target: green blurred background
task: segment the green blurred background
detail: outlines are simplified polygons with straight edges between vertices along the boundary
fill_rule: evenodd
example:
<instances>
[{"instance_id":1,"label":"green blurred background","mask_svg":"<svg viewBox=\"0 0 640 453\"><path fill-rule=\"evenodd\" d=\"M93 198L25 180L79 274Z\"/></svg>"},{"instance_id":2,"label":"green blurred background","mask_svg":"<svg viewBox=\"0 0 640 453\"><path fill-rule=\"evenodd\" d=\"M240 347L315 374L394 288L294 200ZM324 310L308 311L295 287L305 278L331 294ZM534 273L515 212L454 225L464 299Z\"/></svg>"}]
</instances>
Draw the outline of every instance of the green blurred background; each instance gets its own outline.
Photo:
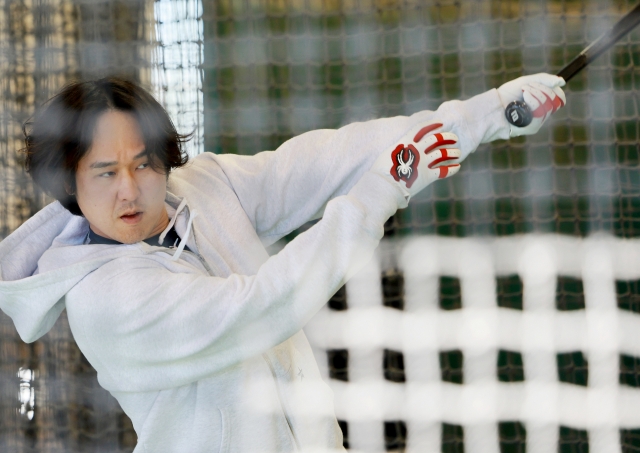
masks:
<instances>
[{"instance_id":1,"label":"green blurred background","mask_svg":"<svg viewBox=\"0 0 640 453\"><path fill-rule=\"evenodd\" d=\"M408 115L423 109L436 109L443 101L468 98L518 76L542 71L555 73L634 4L626 1L513 1L481 0L464 2L374 1L280 1L258 2L221 1L204 3L204 97L205 149L215 152L247 154L274 149L288 138L310 129L339 127L350 122L386 116ZM637 174L638 156L637 92L640 34L635 32L570 82L566 89L569 104L536 136L497 142L480 148L464 165L460 176L433 185L387 225L387 236L415 233L461 236L478 235L503 235L531 232L555 232L583 236L599 230L630 238L640 234L640 179Z\"/></svg>"}]
</instances>

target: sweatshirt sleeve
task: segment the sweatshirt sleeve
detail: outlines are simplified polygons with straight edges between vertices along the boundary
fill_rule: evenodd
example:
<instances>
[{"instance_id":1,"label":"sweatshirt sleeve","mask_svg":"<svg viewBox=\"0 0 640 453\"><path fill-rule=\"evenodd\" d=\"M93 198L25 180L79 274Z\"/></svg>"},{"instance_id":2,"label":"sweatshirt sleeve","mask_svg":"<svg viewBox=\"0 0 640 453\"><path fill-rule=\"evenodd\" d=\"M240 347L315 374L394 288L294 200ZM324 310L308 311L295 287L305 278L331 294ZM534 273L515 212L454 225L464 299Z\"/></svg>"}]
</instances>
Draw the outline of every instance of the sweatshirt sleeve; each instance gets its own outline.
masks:
<instances>
[{"instance_id":1,"label":"sweatshirt sleeve","mask_svg":"<svg viewBox=\"0 0 640 453\"><path fill-rule=\"evenodd\" d=\"M342 284L369 260L383 235L383 223L400 207L407 205L402 192L391 179L368 171L348 193L329 202L323 219L291 242L278 254L267 260L254 276L232 275L227 278L211 277L188 269L186 263L154 260L147 256L124 257L113 261L90 274L67 295L68 318L75 338L82 351L97 370L101 385L111 391L151 391L188 384L262 353L297 333Z\"/></svg>"},{"instance_id":2,"label":"sweatshirt sleeve","mask_svg":"<svg viewBox=\"0 0 640 453\"><path fill-rule=\"evenodd\" d=\"M422 111L410 116L401 116L350 124L337 130L317 130L308 132L286 141L275 151L260 153L254 156L216 155L207 153L206 158L214 160L221 167L264 244L269 245L308 221L320 217L326 204L330 199L347 193L370 167L380 154L391 146L416 125L437 122L443 123L443 130L456 133L460 139L459 144L465 156L476 149L479 144L500 138L508 138L509 128L496 90L492 90L465 101L451 101L443 103L436 111Z\"/></svg>"}]
</instances>

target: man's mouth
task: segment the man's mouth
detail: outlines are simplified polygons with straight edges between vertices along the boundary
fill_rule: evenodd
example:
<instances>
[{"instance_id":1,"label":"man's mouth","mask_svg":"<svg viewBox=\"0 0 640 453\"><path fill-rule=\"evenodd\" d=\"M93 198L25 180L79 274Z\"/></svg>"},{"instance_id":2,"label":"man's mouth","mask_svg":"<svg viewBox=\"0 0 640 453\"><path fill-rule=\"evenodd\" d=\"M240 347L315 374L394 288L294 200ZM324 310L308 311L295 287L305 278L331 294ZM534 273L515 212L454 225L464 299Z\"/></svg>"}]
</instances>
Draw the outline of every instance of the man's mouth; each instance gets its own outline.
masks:
<instances>
[{"instance_id":1,"label":"man's mouth","mask_svg":"<svg viewBox=\"0 0 640 453\"><path fill-rule=\"evenodd\" d=\"M134 212L136 213L125 214L120 217L125 223L130 224L134 224L138 223L141 219L142 215L142 212Z\"/></svg>"}]
</instances>

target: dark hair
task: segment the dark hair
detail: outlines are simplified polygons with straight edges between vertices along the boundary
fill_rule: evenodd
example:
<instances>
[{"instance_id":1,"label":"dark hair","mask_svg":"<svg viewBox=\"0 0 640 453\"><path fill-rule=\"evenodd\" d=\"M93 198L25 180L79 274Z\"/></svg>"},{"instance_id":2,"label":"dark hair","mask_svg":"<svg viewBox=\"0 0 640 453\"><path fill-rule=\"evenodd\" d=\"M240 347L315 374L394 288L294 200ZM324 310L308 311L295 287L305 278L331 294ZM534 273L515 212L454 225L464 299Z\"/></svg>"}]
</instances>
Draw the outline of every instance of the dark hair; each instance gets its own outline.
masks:
<instances>
[{"instance_id":1,"label":"dark hair","mask_svg":"<svg viewBox=\"0 0 640 453\"><path fill-rule=\"evenodd\" d=\"M114 110L131 113L139 124L151 166L154 170L168 175L171 170L186 165L189 156L183 151L183 144L190 139L192 134L182 135L178 133L164 108L148 93L135 83L114 76L93 81L71 83L44 104L39 111L23 125L26 147L22 150L26 153L25 168L37 185L56 199L73 214L82 215L75 196L76 188L75 177L79 162L91 146L97 120L105 111Z\"/></svg>"}]
</instances>

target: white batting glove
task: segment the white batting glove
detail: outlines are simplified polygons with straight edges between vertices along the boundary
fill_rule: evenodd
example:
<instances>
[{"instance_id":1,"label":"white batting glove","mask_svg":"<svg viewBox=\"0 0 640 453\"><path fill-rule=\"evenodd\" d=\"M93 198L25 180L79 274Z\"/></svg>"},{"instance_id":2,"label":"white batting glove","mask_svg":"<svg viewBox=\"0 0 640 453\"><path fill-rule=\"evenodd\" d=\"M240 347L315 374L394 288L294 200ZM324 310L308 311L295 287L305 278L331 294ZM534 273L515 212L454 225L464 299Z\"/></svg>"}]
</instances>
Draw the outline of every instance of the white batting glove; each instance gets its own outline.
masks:
<instances>
[{"instance_id":1,"label":"white batting glove","mask_svg":"<svg viewBox=\"0 0 640 453\"><path fill-rule=\"evenodd\" d=\"M524 135L532 135L539 131L544 123L553 113L566 104L566 97L561 87L565 85L565 81L560 77L554 75L543 73L521 77L504 84L498 88L498 93L504 108L511 102L515 100L524 101L531 110L533 118L531 123L525 127L518 127L511 125L510 136L513 137Z\"/></svg>"},{"instance_id":2,"label":"white batting glove","mask_svg":"<svg viewBox=\"0 0 640 453\"><path fill-rule=\"evenodd\" d=\"M408 198L414 195L436 180L452 176L460 170L459 159L462 151L454 147L458 144L458 137L450 132L431 133L442 127L442 123L434 123L424 126L416 127L400 139L399 143L391 147L379 156L372 166L371 170L392 178L398 183Z\"/></svg>"}]
</instances>

